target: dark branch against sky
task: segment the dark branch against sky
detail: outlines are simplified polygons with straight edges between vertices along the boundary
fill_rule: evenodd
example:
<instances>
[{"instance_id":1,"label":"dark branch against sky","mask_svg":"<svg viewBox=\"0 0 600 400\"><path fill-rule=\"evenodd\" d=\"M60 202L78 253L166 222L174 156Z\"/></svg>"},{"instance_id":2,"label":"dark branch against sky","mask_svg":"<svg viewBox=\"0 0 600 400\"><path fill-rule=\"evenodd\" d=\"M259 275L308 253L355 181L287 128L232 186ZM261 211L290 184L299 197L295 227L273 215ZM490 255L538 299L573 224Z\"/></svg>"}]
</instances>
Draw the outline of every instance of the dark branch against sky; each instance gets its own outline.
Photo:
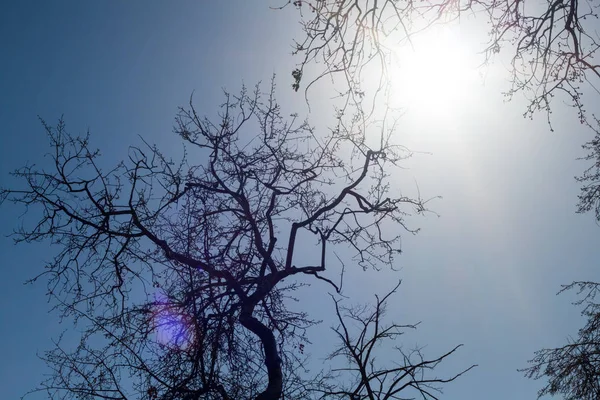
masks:
<instances>
[{"instance_id":1,"label":"dark branch against sky","mask_svg":"<svg viewBox=\"0 0 600 400\"><path fill-rule=\"evenodd\" d=\"M578 147L586 135L559 111L554 128L558 134L549 135L543 121L530 122L519 119L524 102L505 105L498 94L503 81L491 72L485 87L478 88L454 125L442 127L407 116L401 121L401 143L412 149L434 153L413 158L396 181L413 191L415 178L422 193L444 196L433 208L442 218L418 219L421 235L403 240L404 254L396 260L405 282L387 309L396 321L423 321L417 335L406 333L407 344L427 344L435 355L461 342L460 358L439 371L459 372L459 367L476 363L481 365L445 390L449 399L481 398L533 398L538 386L515 371L539 346L556 346L580 320L565 298L553 297L560 285L573 279L593 279L597 227L587 218L573 216L577 185L571 179L583 169L574 159L584 154ZM37 114L52 124L63 114L72 132L83 133L89 128L93 147L100 147L106 166L128 157L128 145L139 144L139 136L173 154L181 150L172 133L177 107L187 104L191 91L197 106L215 115L224 86L234 93L245 81L250 87L258 80L268 81L274 71L280 75L283 107L291 112L304 107L304 97L285 90L295 61L291 58L290 38L296 34L295 13L275 12L240 1L228 6L190 2L167 8L160 2L106 4L73 2L60 5L22 2L7 6L0 17L0 37L4 60L0 68L1 171L7 172L25 164L49 165L50 159L41 157L47 147L44 130L37 119ZM65 338L70 338L69 324L57 325L56 314L48 315L42 286L21 286L23 281L38 274L57 248L13 246L11 240L2 241L3 267L1 322L2 352L7 358L0 371L7 398L16 398L37 384L44 367L33 355L52 346L50 339L66 329ZM344 287L359 299L372 300L372 293L388 290L395 276L387 273L368 275L355 271L348 273ZM330 319L332 314L319 314L326 297L314 293L304 300L317 318ZM1 208L2 234L11 232L17 208ZM330 338L313 343L309 352L324 355L331 347ZM15 182L4 173L0 182L3 186ZM303 254L315 253L315 248L303 244Z\"/></svg>"}]
</instances>

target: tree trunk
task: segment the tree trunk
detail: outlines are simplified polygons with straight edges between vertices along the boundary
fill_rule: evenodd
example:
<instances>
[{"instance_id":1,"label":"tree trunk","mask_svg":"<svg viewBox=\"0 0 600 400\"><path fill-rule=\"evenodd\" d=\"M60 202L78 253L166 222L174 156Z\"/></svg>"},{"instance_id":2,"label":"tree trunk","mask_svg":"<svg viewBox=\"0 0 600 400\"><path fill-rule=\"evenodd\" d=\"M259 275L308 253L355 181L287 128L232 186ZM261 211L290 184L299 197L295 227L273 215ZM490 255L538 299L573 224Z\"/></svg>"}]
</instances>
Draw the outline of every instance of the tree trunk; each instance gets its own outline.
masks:
<instances>
[{"instance_id":1,"label":"tree trunk","mask_svg":"<svg viewBox=\"0 0 600 400\"><path fill-rule=\"evenodd\" d=\"M252 315L254 305L243 305L240 317L240 324L258 336L262 343L265 356L265 364L268 374L268 384L266 389L256 397L256 400L277 400L281 398L283 384L282 383L283 379L280 359L274 334L270 329Z\"/></svg>"}]
</instances>

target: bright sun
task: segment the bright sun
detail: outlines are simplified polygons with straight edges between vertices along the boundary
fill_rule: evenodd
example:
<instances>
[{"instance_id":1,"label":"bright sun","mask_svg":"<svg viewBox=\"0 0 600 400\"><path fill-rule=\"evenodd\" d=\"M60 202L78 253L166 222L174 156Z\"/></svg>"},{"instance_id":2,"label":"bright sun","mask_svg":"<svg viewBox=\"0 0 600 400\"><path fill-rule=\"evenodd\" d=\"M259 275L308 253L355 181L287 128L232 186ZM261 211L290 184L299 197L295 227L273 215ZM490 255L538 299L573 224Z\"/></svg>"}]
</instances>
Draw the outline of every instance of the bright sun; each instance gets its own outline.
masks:
<instances>
[{"instance_id":1,"label":"bright sun","mask_svg":"<svg viewBox=\"0 0 600 400\"><path fill-rule=\"evenodd\" d=\"M401 46L386 46L392 51L392 58L388 70L388 76L390 83L389 102L392 107L400 107L420 117L434 118L442 123L451 121L467 107L469 92L477 81L478 76L474 56L458 35L450 29L439 28L431 29L413 37L412 43Z\"/></svg>"}]
</instances>

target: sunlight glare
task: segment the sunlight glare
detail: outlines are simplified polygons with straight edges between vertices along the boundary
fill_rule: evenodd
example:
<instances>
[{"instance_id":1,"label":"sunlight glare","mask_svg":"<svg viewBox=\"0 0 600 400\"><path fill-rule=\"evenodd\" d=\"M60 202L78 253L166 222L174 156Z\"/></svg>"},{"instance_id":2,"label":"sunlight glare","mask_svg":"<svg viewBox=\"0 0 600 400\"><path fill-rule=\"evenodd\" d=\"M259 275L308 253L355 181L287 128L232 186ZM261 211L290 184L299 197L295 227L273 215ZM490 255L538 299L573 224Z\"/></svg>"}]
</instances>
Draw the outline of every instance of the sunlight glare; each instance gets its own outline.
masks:
<instances>
[{"instance_id":1,"label":"sunlight glare","mask_svg":"<svg viewBox=\"0 0 600 400\"><path fill-rule=\"evenodd\" d=\"M390 84L388 101L391 107L404 109L411 113L416 113L418 117L434 118L438 123L453 122L468 107L469 95L478 79L477 70L474 55L462 41L456 30L443 27L438 27L416 35L412 39L412 44L386 46L393 53L387 71Z\"/></svg>"}]
</instances>

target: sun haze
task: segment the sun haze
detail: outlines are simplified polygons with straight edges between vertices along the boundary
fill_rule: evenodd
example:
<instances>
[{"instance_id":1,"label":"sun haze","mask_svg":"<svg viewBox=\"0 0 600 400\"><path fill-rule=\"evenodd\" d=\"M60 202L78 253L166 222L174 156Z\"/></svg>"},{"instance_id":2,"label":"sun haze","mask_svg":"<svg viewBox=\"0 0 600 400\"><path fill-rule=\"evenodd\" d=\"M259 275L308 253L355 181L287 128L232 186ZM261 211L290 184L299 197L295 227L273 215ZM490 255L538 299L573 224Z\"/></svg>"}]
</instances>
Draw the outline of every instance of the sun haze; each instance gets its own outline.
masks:
<instances>
[{"instance_id":1,"label":"sun haze","mask_svg":"<svg viewBox=\"0 0 600 400\"><path fill-rule=\"evenodd\" d=\"M410 40L397 45L389 39L385 45L390 52L390 57L386 72L389 82L388 99L390 106L403 108L419 117L434 118L441 123L451 122L467 105L469 98L469 91L479 79L475 53L465 44L458 30L445 26L431 28L421 33L412 36Z\"/></svg>"}]
</instances>

